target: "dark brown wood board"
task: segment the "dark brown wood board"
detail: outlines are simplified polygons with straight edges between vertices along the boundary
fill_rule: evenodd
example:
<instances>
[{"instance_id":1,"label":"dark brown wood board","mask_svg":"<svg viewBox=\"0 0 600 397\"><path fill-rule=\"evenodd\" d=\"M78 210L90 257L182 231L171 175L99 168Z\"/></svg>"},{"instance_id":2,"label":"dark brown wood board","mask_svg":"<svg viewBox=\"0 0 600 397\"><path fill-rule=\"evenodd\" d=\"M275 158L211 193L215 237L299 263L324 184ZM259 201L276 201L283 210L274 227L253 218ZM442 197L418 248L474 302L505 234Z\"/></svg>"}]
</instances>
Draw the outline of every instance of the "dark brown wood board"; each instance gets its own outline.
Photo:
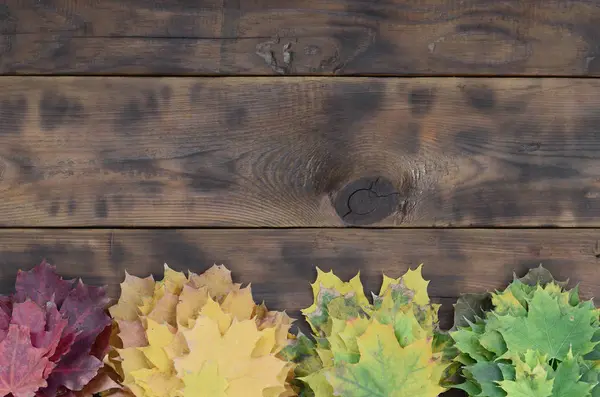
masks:
<instances>
[{"instance_id":1,"label":"dark brown wood board","mask_svg":"<svg viewBox=\"0 0 600 397\"><path fill-rule=\"evenodd\" d=\"M590 76L600 74L600 4L592 0L567 1L513 0L506 1L484 0L383 0L375 1L353 0L102 0L8 0L0 4L0 74L147 74L179 75L202 74L218 75L295 74L354 74L427 75L474 74Z\"/></svg>"},{"instance_id":2,"label":"dark brown wood board","mask_svg":"<svg viewBox=\"0 0 600 397\"><path fill-rule=\"evenodd\" d=\"M600 229L547 230L437 229L408 230L346 229L307 229L283 230L279 229L149 230L64 230L18 229L0 231L0 289L5 292L11 290L18 268L29 269L44 258L56 265L59 272L66 277L82 277L84 281L96 284L108 284L110 295L117 298L125 270L141 277L152 273L161 278L164 263L179 271L191 270L199 274L214 264L224 264L231 270L236 281L251 284L257 301L265 300L268 306L298 315L300 309L311 305L310 284L316 277L315 265L325 271L332 270L343 279L348 280L360 271L366 291L379 291L382 274L397 277L423 263L423 276L430 281L429 294L443 304L442 317L445 328L451 326L452 304L460 293L485 291L504 288L515 272L520 277L530 268L543 264L560 280L569 278L572 286L579 284L582 296L587 299L600 296L599 247Z\"/></svg>"},{"instance_id":3,"label":"dark brown wood board","mask_svg":"<svg viewBox=\"0 0 600 397\"><path fill-rule=\"evenodd\" d=\"M423 78L414 79L297 77L269 78L0 77L0 225L22 227L60 226L279 227L370 226L600 226L600 80L563 79Z\"/></svg>"}]
</instances>

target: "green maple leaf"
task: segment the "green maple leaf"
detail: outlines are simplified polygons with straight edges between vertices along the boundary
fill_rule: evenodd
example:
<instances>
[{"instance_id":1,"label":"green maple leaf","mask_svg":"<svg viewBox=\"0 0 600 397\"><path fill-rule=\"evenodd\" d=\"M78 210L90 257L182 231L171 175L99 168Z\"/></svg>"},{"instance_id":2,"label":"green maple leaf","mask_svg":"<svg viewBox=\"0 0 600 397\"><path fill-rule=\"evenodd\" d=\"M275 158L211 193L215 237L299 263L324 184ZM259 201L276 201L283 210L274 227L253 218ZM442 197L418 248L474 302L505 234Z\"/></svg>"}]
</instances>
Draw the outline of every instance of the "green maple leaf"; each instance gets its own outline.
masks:
<instances>
[{"instance_id":1,"label":"green maple leaf","mask_svg":"<svg viewBox=\"0 0 600 397\"><path fill-rule=\"evenodd\" d=\"M486 295L464 298L456 308L461 310L460 320L450 334L459 353L453 356L463 378L453 380L452 387L466 391L469 396L478 397L600 397L600 336L599 311L591 301L580 301L578 287L566 291L566 282L557 282L545 268L531 269L525 277L517 278L502 291L491 293L489 298L492 308L482 310Z\"/></svg>"},{"instance_id":2,"label":"green maple leaf","mask_svg":"<svg viewBox=\"0 0 600 397\"><path fill-rule=\"evenodd\" d=\"M441 365L432 359L432 347L429 338L418 340L404 348L397 341L393 327L378 322L374 320L363 334L357 340L360 356L359 362L354 364L340 363L325 374L334 391L334 396L355 397L402 397L431 396L440 394L445 390L437 382L436 377L440 376Z\"/></svg>"},{"instance_id":3,"label":"green maple leaf","mask_svg":"<svg viewBox=\"0 0 600 397\"><path fill-rule=\"evenodd\" d=\"M568 305L560 305L557 297L553 297L549 292L541 287L537 287L529 304L527 317L517 317L505 316L501 318L499 331L506 342L508 350L507 354L514 355L523 353L530 349L534 349L543 354L547 354L550 359L565 360L570 349L577 355L591 352L596 344L591 342L597 327L593 325L595 313L587 308L582 306L575 307Z\"/></svg>"},{"instance_id":4,"label":"green maple leaf","mask_svg":"<svg viewBox=\"0 0 600 397\"><path fill-rule=\"evenodd\" d=\"M553 397L554 378L552 379L553 372L551 367L547 363L547 357L534 350L528 350L524 355L515 357L513 361L516 367L516 380L505 380L498 383L506 393L506 397Z\"/></svg>"},{"instance_id":5,"label":"green maple leaf","mask_svg":"<svg viewBox=\"0 0 600 397\"><path fill-rule=\"evenodd\" d=\"M591 396L591 392L595 385L595 383L586 383L580 380L581 374L581 369L579 364L573 357L572 353L569 353L568 359L560 363L557 368L555 376L552 397L560 397Z\"/></svg>"}]
</instances>

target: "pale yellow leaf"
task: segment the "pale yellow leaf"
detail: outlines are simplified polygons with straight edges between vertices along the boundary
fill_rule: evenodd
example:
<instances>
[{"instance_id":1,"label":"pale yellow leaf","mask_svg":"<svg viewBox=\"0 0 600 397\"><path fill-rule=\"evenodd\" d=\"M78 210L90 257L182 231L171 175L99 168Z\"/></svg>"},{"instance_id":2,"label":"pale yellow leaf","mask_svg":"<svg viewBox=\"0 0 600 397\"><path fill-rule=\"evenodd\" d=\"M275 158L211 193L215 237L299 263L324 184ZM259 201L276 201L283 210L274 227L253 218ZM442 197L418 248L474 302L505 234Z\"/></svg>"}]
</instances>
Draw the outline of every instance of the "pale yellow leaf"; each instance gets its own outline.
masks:
<instances>
[{"instance_id":1,"label":"pale yellow leaf","mask_svg":"<svg viewBox=\"0 0 600 397\"><path fill-rule=\"evenodd\" d=\"M180 357L190 352L189 351L184 335L179 331L175 336L170 344L164 347L164 349L168 357L172 360L176 358Z\"/></svg>"},{"instance_id":2,"label":"pale yellow leaf","mask_svg":"<svg viewBox=\"0 0 600 397\"><path fill-rule=\"evenodd\" d=\"M218 266L214 265L201 275L191 274L190 277L191 281L198 287L207 287L210 296L218 302L221 302L229 292L239 289L240 284L234 284L232 281L231 272L223 265Z\"/></svg>"},{"instance_id":3,"label":"pale yellow leaf","mask_svg":"<svg viewBox=\"0 0 600 397\"><path fill-rule=\"evenodd\" d=\"M219 304L208 297L207 301L200 311L200 316L205 316L211 319L217 323L219 327L221 334L224 334L230 326L232 322L232 316L229 314L224 312Z\"/></svg>"},{"instance_id":4,"label":"pale yellow leaf","mask_svg":"<svg viewBox=\"0 0 600 397\"><path fill-rule=\"evenodd\" d=\"M188 279L183 272L178 272L172 269L165 263L164 266L164 276L162 281L165 285L167 290L173 294L178 295L180 294L182 290L184 285L188 282Z\"/></svg>"},{"instance_id":5,"label":"pale yellow leaf","mask_svg":"<svg viewBox=\"0 0 600 397\"><path fill-rule=\"evenodd\" d=\"M118 337L121 339L123 348L136 347L140 347L145 346L149 343L146 338L146 332L142 323L139 319L132 321L116 319L115 320L118 325Z\"/></svg>"},{"instance_id":6,"label":"pale yellow leaf","mask_svg":"<svg viewBox=\"0 0 600 397\"><path fill-rule=\"evenodd\" d=\"M271 354L271 353L275 346L276 341L275 337L276 329L274 328L268 328L261 331L261 335L252 352L251 357L258 357L267 355Z\"/></svg>"},{"instance_id":7,"label":"pale yellow leaf","mask_svg":"<svg viewBox=\"0 0 600 397\"><path fill-rule=\"evenodd\" d=\"M191 327L189 320L195 318L198 314L201 308L206 304L208 297L208 291L206 287L203 287L198 289L189 285L185 285L179 297L179 303L176 309L176 318L178 326Z\"/></svg>"},{"instance_id":8,"label":"pale yellow leaf","mask_svg":"<svg viewBox=\"0 0 600 397\"><path fill-rule=\"evenodd\" d=\"M156 369L141 369L132 372L132 376L135 380L137 385L142 388L147 396L152 397L177 397L179 394L179 390L183 387L183 383L176 375L164 373Z\"/></svg>"},{"instance_id":9,"label":"pale yellow leaf","mask_svg":"<svg viewBox=\"0 0 600 397\"><path fill-rule=\"evenodd\" d=\"M137 319L138 313L138 306L141 305L143 298L152 296L155 282L152 276L141 278L131 275L125 271L125 280L120 284L121 288L121 294L117 304L108 309L113 318L134 321Z\"/></svg>"},{"instance_id":10,"label":"pale yellow leaf","mask_svg":"<svg viewBox=\"0 0 600 397\"><path fill-rule=\"evenodd\" d=\"M149 313L147 317L156 321L160 323L166 322L175 327L177 326L176 319L176 308L179 301L178 295L173 294L169 291L165 291L163 296L156 301L153 308Z\"/></svg>"},{"instance_id":11,"label":"pale yellow leaf","mask_svg":"<svg viewBox=\"0 0 600 397\"><path fill-rule=\"evenodd\" d=\"M208 317L200 316L192 329L182 331L190 351L189 355L184 357L175 359L175 367L178 373L199 372L205 361L217 361L219 357L221 345L220 341L222 336L217 323Z\"/></svg>"},{"instance_id":12,"label":"pale yellow leaf","mask_svg":"<svg viewBox=\"0 0 600 397\"><path fill-rule=\"evenodd\" d=\"M252 296L251 287L249 286L242 289L233 291L228 294L222 304L222 307L224 311L233 315L233 317L240 321L246 320L251 318L253 314L255 306L256 306Z\"/></svg>"},{"instance_id":13,"label":"pale yellow leaf","mask_svg":"<svg viewBox=\"0 0 600 397\"><path fill-rule=\"evenodd\" d=\"M227 391L228 384L227 380L221 376L218 371L218 366L216 362L206 362L202 367L200 371L195 373L187 373L182 378L185 386L183 392L183 397L228 397Z\"/></svg>"},{"instance_id":14,"label":"pale yellow leaf","mask_svg":"<svg viewBox=\"0 0 600 397\"><path fill-rule=\"evenodd\" d=\"M124 376L124 383L128 385L134 382L130 375L134 371L142 369L148 369L152 368L152 364L147 360L145 355L137 348L127 348L125 349L117 349L118 352L121 359L121 365L123 370Z\"/></svg>"}]
</instances>

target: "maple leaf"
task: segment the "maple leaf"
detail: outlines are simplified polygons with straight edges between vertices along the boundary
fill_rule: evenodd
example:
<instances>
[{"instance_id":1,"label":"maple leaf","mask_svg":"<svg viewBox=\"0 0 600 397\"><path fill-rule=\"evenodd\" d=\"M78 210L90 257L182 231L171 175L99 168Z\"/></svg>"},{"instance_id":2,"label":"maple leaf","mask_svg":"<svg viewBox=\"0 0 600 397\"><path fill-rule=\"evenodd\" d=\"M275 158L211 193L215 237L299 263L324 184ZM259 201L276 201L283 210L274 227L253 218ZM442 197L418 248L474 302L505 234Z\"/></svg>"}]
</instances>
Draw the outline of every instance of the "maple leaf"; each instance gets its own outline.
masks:
<instances>
[{"instance_id":1,"label":"maple leaf","mask_svg":"<svg viewBox=\"0 0 600 397\"><path fill-rule=\"evenodd\" d=\"M431 304L427 293L428 281L423 280L420 266L415 270L410 270L402 277L394 279L384 275L379 295L374 295L372 304L366 298L358 275L349 282L343 282L331 272L327 273L318 270L317 280L312 284L315 303L303 311L314 333L314 341L301 333L281 354L296 363L296 377L295 386L301 390L301 395L321 397L346 396L350 397L377 396L401 397L408 396L436 396L447 389L441 385L448 373L450 361L446 355L452 344L450 338L439 331L437 313L439 306Z\"/></svg>"},{"instance_id":2,"label":"maple leaf","mask_svg":"<svg viewBox=\"0 0 600 397\"><path fill-rule=\"evenodd\" d=\"M0 368L0 395L4 396L12 393L16 397L29 397L35 394L38 389L47 385L46 380L44 378L44 374L52 365L48 358L43 356L44 349L34 347L31 342L30 331L27 327L15 324L10 324L6 338L0 342L0 356L3 360L3 364Z\"/></svg>"},{"instance_id":3,"label":"maple leaf","mask_svg":"<svg viewBox=\"0 0 600 397\"><path fill-rule=\"evenodd\" d=\"M16 280L14 295L0 297L0 335L2 355L3 361L0 373L8 378L0 380L0 395L48 397L54 397L58 394L67 395L80 391L97 376L108 347L111 320L104 309L108 301L104 288L87 286L80 280L64 280L57 275L55 267L44 261L29 271L19 271Z\"/></svg>"},{"instance_id":4,"label":"maple leaf","mask_svg":"<svg viewBox=\"0 0 600 397\"><path fill-rule=\"evenodd\" d=\"M596 397L600 392L598 385L600 370L597 364L599 334L599 312L591 301L583 302L579 299L578 289L566 290L567 282L557 282L545 268L537 267L521 278L516 278L502 291L497 291L489 295L472 295L460 298L460 310L467 312L451 333L458 353L455 358L463 377L452 386L467 392L469 396L510 397ZM470 307L475 315L471 315L464 302Z\"/></svg>"},{"instance_id":5,"label":"maple leaf","mask_svg":"<svg viewBox=\"0 0 600 397\"><path fill-rule=\"evenodd\" d=\"M193 397L210 396L287 397L296 395L288 381L293 372L293 364L280 354L290 342L289 327L293 321L283 312L269 311L264 304L258 305L253 300L250 286L242 288L240 284L233 283L230 271L223 266L213 266L201 275L191 273L187 276L170 268L165 263L164 278L157 282L151 277L143 279L127 274L121 286L122 294L118 302L109 309L114 318L112 348L106 361L120 377L126 391L138 397Z\"/></svg>"},{"instance_id":6,"label":"maple leaf","mask_svg":"<svg viewBox=\"0 0 600 397\"><path fill-rule=\"evenodd\" d=\"M437 371L436 365L432 365L432 345L427 338L418 340L403 348L397 341L392 327L381 324L375 320L369 324L368 328L357 340L360 357L359 361L354 364L336 366L335 370L327 373L327 378L333 387L335 396L374 397L395 397L436 396L445 390L438 383L434 377Z\"/></svg>"}]
</instances>

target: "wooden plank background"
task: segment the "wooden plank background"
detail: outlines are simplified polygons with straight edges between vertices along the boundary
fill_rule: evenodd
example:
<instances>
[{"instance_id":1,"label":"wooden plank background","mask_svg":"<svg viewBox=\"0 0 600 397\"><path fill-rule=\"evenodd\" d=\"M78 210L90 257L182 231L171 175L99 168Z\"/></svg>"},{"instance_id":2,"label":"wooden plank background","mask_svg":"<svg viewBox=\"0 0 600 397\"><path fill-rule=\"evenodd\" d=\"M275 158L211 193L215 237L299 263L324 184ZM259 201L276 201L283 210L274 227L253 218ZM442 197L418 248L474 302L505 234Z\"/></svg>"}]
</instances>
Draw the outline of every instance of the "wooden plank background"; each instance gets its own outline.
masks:
<instances>
[{"instance_id":1,"label":"wooden plank background","mask_svg":"<svg viewBox=\"0 0 600 397\"><path fill-rule=\"evenodd\" d=\"M0 289L9 290L19 267L29 267L44 258L57 265L59 271L67 277L78 277L95 284L109 284L111 297L117 298L125 269L133 275L162 274L164 262L176 270L201 272L213 264L227 264L237 282L251 283L257 301L265 300L268 306L281 310L285 309L298 318L300 309L310 306L312 299L310 284L316 277L315 265L326 271L331 269L343 279L350 279L360 270L366 291L379 291L382 274L397 277L423 263L423 276L430 280L429 293L434 299L443 303L443 325L451 326L452 305L460 293L500 289L513 279L513 272L519 276L542 263L559 279L571 279L571 286L579 284L581 294L587 299L600 296L600 229L573 230L424 229L418 230L396 229L392 230L364 229L318 229L270 229L210 229L198 230L166 229L162 230L118 229L94 230L89 229L65 230L19 229L0 232Z\"/></svg>"},{"instance_id":2,"label":"wooden plank background","mask_svg":"<svg viewBox=\"0 0 600 397\"><path fill-rule=\"evenodd\" d=\"M276 227L373 226L596 226L600 211L600 83L596 80L564 79L424 78L414 79L298 77L268 78L2 77L0 96L0 223L5 226L194 226Z\"/></svg>"},{"instance_id":3,"label":"wooden plank background","mask_svg":"<svg viewBox=\"0 0 600 397\"><path fill-rule=\"evenodd\" d=\"M6 0L0 7L0 72L8 74L201 74L234 75L267 74L377 74L400 75L498 74L511 75L598 75L600 71L600 4L593 0L508 0L396 0L374 1L348 0L100 0Z\"/></svg>"},{"instance_id":4,"label":"wooden plank background","mask_svg":"<svg viewBox=\"0 0 600 397\"><path fill-rule=\"evenodd\" d=\"M382 272L395 277L422 262L433 300L442 304L442 327L450 328L457 294L496 289L541 263L558 277L579 285L586 299L600 294L600 79L600 2L593 0L317 0L5 0L0 7L0 293L10 293L18 268L28 269L46 258L68 277L80 277L93 284L108 284L115 299L126 268L135 275L162 274L162 264L200 272L218 262L230 267L237 282L252 283L256 298L297 318L310 301L316 265L348 279L360 270L367 290L378 289ZM464 396L454 391L444 396Z\"/></svg>"}]
</instances>

